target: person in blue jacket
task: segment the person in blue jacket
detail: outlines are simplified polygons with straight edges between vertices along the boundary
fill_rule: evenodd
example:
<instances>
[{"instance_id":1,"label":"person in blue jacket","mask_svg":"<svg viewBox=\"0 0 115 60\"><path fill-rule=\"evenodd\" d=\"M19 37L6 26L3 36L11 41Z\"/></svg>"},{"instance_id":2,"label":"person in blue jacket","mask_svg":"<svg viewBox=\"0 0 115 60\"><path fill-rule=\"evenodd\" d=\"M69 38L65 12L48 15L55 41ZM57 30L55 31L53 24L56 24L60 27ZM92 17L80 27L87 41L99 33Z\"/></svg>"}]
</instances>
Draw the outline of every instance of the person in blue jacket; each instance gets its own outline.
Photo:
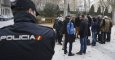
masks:
<instances>
[{"instance_id":1,"label":"person in blue jacket","mask_svg":"<svg viewBox=\"0 0 115 60\"><path fill-rule=\"evenodd\" d=\"M75 27L76 27L74 22L71 16L69 15L67 16L66 17L66 18L63 23L63 34L65 34L64 38L65 36L64 47L64 54L67 54L68 52L68 56L74 56L74 54L72 52L73 43L75 40L75 35L76 37L75 32ZM69 53L67 50L67 43L69 43ZM68 34L71 33L72 33L72 30L70 33L71 28L73 31L73 34ZM70 24L71 21L72 24ZM69 27L68 28L68 26L69 26Z\"/></svg>"},{"instance_id":2,"label":"person in blue jacket","mask_svg":"<svg viewBox=\"0 0 115 60\"><path fill-rule=\"evenodd\" d=\"M17 0L14 8L13 9L15 10L14 21L15 22L14 25L5 27L0 29L0 60L51 60L54 54L55 38L55 33L52 28L41 26L37 24L36 23L36 9L34 3L30 0Z\"/></svg>"}]
</instances>

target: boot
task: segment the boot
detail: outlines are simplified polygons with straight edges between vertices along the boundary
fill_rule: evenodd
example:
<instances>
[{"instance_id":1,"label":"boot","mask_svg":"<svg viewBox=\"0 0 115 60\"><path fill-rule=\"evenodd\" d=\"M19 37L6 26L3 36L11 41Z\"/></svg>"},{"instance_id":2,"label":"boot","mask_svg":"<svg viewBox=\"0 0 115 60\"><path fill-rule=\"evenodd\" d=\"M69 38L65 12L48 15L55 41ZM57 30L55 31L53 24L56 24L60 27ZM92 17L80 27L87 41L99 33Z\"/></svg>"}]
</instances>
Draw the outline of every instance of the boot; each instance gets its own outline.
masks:
<instances>
[{"instance_id":1,"label":"boot","mask_svg":"<svg viewBox=\"0 0 115 60\"><path fill-rule=\"evenodd\" d=\"M70 53L69 52L68 56L74 56L76 54Z\"/></svg>"},{"instance_id":2,"label":"boot","mask_svg":"<svg viewBox=\"0 0 115 60\"><path fill-rule=\"evenodd\" d=\"M79 52L75 54L82 55L82 52Z\"/></svg>"}]
</instances>

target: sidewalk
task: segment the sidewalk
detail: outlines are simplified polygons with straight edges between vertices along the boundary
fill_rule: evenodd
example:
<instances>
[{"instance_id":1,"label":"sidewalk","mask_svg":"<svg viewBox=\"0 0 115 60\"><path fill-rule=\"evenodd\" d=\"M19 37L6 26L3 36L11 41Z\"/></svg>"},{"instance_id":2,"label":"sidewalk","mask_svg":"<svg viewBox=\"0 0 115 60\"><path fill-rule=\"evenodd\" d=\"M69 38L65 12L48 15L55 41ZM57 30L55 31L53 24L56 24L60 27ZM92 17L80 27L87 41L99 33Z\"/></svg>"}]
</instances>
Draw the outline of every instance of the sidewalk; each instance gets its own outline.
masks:
<instances>
[{"instance_id":1,"label":"sidewalk","mask_svg":"<svg viewBox=\"0 0 115 60\"><path fill-rule=\"evenodd\" d=\"M53 28L53 23L49 23L45 24L39 24L41 25L51 27Z\"/></svg>"}]
</instances>

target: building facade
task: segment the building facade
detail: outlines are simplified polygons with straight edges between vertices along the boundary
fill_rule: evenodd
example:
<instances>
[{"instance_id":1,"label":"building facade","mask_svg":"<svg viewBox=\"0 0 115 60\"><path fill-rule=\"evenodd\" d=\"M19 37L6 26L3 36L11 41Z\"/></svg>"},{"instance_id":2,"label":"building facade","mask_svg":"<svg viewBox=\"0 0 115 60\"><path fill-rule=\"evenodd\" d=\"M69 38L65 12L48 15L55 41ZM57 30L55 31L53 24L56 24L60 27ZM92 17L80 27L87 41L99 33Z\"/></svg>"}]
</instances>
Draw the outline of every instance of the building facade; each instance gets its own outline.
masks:
<instances>
[{"instance_id":1,"label":"building facade","mask_svg":"<svg viewBox=\"0 0 115 60\"><path fill-rule=\"evenodd\" d=\"M11 5L10 0L0 0L0 15L9 17L13 16L12 13L11 9Z\"/></svg>"},{"instance_id":2,"label":"building facade","mask_svg":"<svg viewBox=\"0 0 115 60\"><path fill-rule=\"evenodd\" d=\"M6 18L10 18L14 16L13 15L10 7L11 7L10 2L10 0L0 0L0 15ZM4 21L2 21L0 19L0 28L7 26L12 25L14 24L14 20L12 19Z\"/></svg>"},{"instance_id":3,"label":"building facade","mask_svg":"<svg viewBox=\"0 0 115 60\"><path fill-rule=\"evenodd\" d=\"M95 2L91 5L94 5L95 11L96 13L98 9L98 7L101 7L101 11L102 13L104 9L105 10L107 8L108 8L108 12L111 13L112 12L112 8L108 1L106 0L95 0Z\"/></svg>"}]
</instances>

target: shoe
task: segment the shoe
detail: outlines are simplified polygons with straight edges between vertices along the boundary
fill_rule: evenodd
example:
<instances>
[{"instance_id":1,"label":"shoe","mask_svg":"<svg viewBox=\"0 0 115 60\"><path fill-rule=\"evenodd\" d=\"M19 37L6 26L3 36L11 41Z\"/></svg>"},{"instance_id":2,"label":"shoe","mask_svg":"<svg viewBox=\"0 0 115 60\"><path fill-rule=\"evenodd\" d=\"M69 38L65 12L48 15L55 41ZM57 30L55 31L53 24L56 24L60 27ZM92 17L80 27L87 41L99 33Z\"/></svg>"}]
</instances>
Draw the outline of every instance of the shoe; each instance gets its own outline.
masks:
<instances>
[{"instance_id":1,"label":"shoe","mask_svg":"<svg viewBox=\"0 0 115 60\"><path fill-rule=\"evenodd\" d=\"M96 42L99 42L97 39Z\"/></svg>"},{"instance_id":2,"label":"shoe","mask_svg":"<svg viewBox=\"0 0 115 60\"><path fill-rule=\"evenodd\" d=\"M101 44L103 44L103 42L98 42Z\"/></svg>"},{"instance_id":3,"label":"shoe","mask_svg":"<svg viewBox=\"0 0 115 60\"><path fill-rule=\"evenodd\" d=\"M111 41L107 41L105 42L109 42Z\"/></svg>"},{"instance_id":4,"label":"shoe","mask_svg":"<svg viewBox=\"0 0 115 60\"><path fill-rule=\"evenodd\" d=\"M64 48L61 49L64 50Z\"/></svg>"},{"instance_id":5,"label":"shoe","mask_svg":"<svg viewBox=\"0 0 115 60\"><path fill-rule=\"evenodd\" d=\"M62 45L62 43L58 43L58 45Z\"/></svg>"},{"instance_id":6,"label":"shoe","mask_svg":"<svg viewBox=\"0 0 115 60\"><path fill-rule=\"evenodd\" d=\"M75 54L82 55L82 54L83 53L79 52Z\"/></svg>"},{"instance_id":7,"label":"shoe","mask_svg":"<svg viewBox=\"0 0 115 60\"><path fill-rule=\"evenodd\" d=\"M59 45L62 45L62 43L59 43Z\"/></svg>"},{"instance_id":8,"label":"shoe","mask_svg":"<svg viewBox=\"0 0 115 60\"><path fill-rule=\"evenodd\" d=\"M68 56L74 56L76 54L70 53L69 52Z\"/></svg>"},{"instance_id":9,"label":"shoe","mask_svg":"<svg viewBox=\"0 0 115 60\"><path fill-rule=\"evenodd\" d=\"M92 46L96 46L96 44L92 44Z\"/></svg>"},{"instance_id":10,"label":"shoe","mask_svg":"<svg viewBox=\"0 0 115 60\"><path fill-rule=\"evenodd\" d=\"M86 54L86 52L82 52L85 54Z\"/></svg>"},{"instance_id":11,"label":"shoe","mask_svg":"<svg viewBox=\"0 0 115 60\"><path fill-rule=\"evenodd\" d=\"M67 52L64 52L64 54L67 54Z\"/></svg>"},{"instance_id":12,"label":"shoe","mask_svg":"<svg viewBox=\"0 0 115 60\"><path fill-rule=\"evenodd\" d=\"M95 46L97 45L93 45L91 46Z\"/></svg>"},{"instance_id":13,"label":"shoe","mask_svg":"<svg viewBox=\"0 0 115 60\"><path fill-rule=\"evenodd\" d=\"M65 51L64 54L67 54L67 51Z\"/></svg>"}]
</instances>

